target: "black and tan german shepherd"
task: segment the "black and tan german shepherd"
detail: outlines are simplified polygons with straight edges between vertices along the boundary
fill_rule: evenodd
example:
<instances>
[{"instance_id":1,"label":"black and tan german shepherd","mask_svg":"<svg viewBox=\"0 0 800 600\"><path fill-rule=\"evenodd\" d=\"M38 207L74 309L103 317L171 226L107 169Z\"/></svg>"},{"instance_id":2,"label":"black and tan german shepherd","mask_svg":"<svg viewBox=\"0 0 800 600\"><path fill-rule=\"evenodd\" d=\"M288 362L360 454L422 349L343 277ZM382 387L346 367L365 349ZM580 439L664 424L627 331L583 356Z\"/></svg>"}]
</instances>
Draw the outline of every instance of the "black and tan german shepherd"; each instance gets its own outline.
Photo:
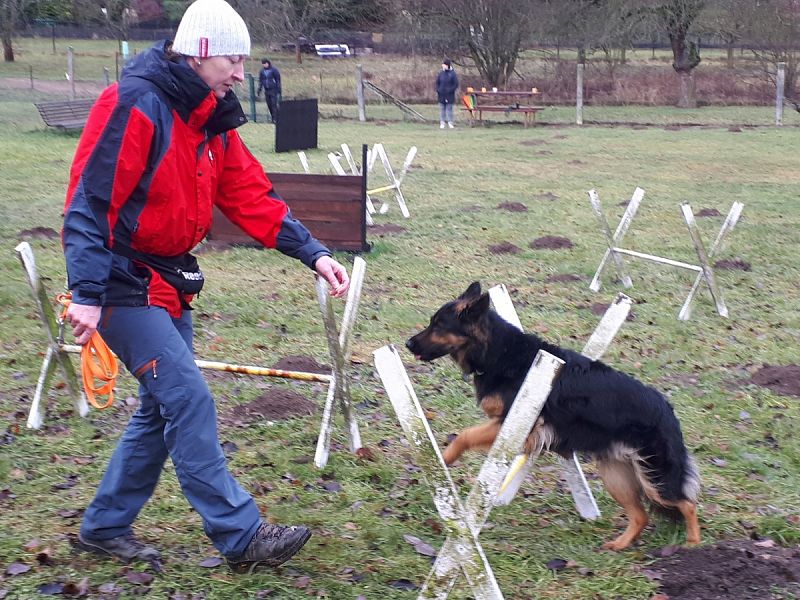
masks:
<instances>
[{"instance_id":1,"label":"black and tan german shepherd","mask_svg":"<svg viewBox=\"0 0 800 600\"><path fill-rule=\"evenodd\" d=\"M539 350L544 350L566 361L526 443L525 451L529 454L549 449L569 458L573 452L590 453L596 459L599 473L609 494L625 509L628 520L627 528L621 535L603 545L606 549L621 550L628 547L648 524L648 515L643 504L643 497L671 512L678 511L687 524L687 545L700 543L700 531L696 509L700 483L695 463L684 444L681 428L670 404L660 392L602 363L546 342L535 335L523 333L491 310L489 295L481 292L480 284L474 281L460 297L443 305L433 316L425 329L407 341L406 346L420 360L431 361L449 354L465 374L473 376L478 404L490 420L484 424L465 429L445 448L444 459L450 465L469 449L488 449L492 444Z\"/></svg>"}]
</instances>

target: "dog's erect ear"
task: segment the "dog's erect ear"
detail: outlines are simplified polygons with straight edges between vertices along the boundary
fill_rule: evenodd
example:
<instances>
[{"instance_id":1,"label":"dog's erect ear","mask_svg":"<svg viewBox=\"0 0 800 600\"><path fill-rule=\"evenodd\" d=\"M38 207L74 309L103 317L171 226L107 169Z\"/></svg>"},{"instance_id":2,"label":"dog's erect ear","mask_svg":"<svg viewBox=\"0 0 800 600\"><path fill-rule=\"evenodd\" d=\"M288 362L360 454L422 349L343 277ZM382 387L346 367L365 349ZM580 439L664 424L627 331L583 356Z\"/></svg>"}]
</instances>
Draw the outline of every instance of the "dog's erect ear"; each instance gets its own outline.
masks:
<instances>
[{"instance_id":1,"label":"dog's erect ear","mask_svg":"<svg viewBox=\"0 0 800 600\"><path fill-rule=\"evenodd\" d=\"M456 311L461 319L475 320L488 311L490 307L490 298L488 293L481 293L481 287L478 281L472 283L464 293L457 299L456 306Z\"/></svg>"},{"instance_id":2,"label":"dog's erect ear","mask_svg":"<svg viewBox=\"0 0 800 600\"><path fill-rule=\"evenodd\" d=\"M480 282L476 281L471 283L467 290L457 299L464 300L471 303L477 301L481 294L481 287Z\"/></svg>"}]
</instances>

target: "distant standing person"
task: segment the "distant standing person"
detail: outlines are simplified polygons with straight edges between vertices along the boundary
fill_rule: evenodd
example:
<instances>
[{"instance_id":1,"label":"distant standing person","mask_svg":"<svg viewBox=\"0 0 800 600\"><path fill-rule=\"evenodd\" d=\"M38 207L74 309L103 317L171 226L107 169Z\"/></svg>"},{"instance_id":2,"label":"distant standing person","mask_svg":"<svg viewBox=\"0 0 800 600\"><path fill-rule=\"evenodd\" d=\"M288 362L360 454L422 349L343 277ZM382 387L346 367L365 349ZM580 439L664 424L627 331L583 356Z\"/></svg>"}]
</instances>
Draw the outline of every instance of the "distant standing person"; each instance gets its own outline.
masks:
<instances>
[{"instance_id":1,"label":"distant standing person","mask_svg":"<svg viewBox=\"0 0 800 600\"><path fill-rule=\"evenodd\" d=\"M436 80L436 89L440 111L440 128L444 130L446 122L449 129L454 127L453 107L455 102L455 92L459 85L458 79L452 67L450 59L444 59L442 63L442 69L438 74Z\"/></svg>"},{"instance_id":2,"label":"distant standing person","mask_svg":"<svg viewBox=\"0 0 800 600\"><path fill-rule=\"evenodd\" d=\"M279 70L271 64L270 60L264 58L262 61L262 68L259 74L259 85L257 93L260 96L262 89L264 90L266 103L270 114L272 123L277 123L278 111L282 91L281 86L281 78Z\"/></svg>"}]
</instances>

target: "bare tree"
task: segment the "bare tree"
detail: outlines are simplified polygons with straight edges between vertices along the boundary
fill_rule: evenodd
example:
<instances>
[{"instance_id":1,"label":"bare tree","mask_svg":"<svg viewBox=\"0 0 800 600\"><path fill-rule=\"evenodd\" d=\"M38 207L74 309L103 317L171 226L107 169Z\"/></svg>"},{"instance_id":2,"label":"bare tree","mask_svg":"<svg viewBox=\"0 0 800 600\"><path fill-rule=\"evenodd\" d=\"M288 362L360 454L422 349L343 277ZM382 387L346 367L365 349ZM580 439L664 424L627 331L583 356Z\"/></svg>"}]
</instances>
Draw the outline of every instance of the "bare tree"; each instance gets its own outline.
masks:
<instances>
[{"instance_id":1,"label":"bare tree","mask_svg":"<svg viewBox=\"0 0 800 600\"><path fill-rule=\"evenodd\" d=\"M725 44L727 55L727 68L734 68L734 48L737 43L741 42L746 34L751 10L754 4L753 0L710 0L705 12L701 27L708 33L721 39Z\"/></svg>"},{"instance_id":2,"label":"bare tree","mask_svg":"<svg viewBox=\"0 0 800 600\"><path fill-rule=\"evenodd\" d=\"M429 27L437 27L440 40L451 40L453 44L447 51L450 55L462 51L469 56L488 85L504 87L513 73L524 41L530 37L537 8L540 3L533 0L522 2L518 0L430 0L426 2L406 2L404 8L414 21L427 23Z\"/></svg>"},{"instance_id":3,"label":"bare tree","mask_svg":"<svg viewBox=\"0 0 800 600\"><path fill-rule=\"evenodd\" d=\"M656 20L668 35L673 53L673 67L680 79L680 92L678 106L684 108L694 108L697 104L695 95L693 70L697 67L701 60L697 43L689 39L693 26L704 9L707 0L651 0L647 3L649 9Z\"/></svg>"},{"instance_id":4,"label":"bare tree","mask_svg":"<svg viewBox=\"0 0 800 600\"><path fill-rule=\"evenodd\" d=\"M12 62L15 60L13 44L13 39L18 29L22 24L26 9L32 5L32 0L0 0L0 37L2 39L4 62Z\"/></svg>"},{"instance_id":5,"label":"bare tree","mask_svg":"<svg viewBox=\"0 0 800 600\"><path fill-rule=\"evenodd\" d=\"M348 10L348 0L238 0L236 7L248 23L255 36L263 39L294 43L297 63L302 63L301 46L304 40L312 40L318 31L325 25L345 18Z\"/></svg>"},{"instance_id":6,"label":"bare tree","mask_svg":"<svg viewBox=\"0 0 800 600\"><path fill-rule=\"evenodd\" d=\"M760 63L765 77L773 86L776 82L777 63L785 63L785 97L800 111L800 95L797 90L800 61L800 0L760 0L751 6L747 14L749 23L748 36L753 54Z\"/></svg>"},{"instance_id":7,"label":"bare tree","mask_svg":"<svg viewBox=\"0 0 800 600\"><path fill-rule=\"evenodd\" d=\"M122 42L128 40L131 27L139 21L139 15L133 0L73 0L73 12L76 20L80 22L106 26L118 42L119 51L122 52Z\"/></svg>"},{"instance_id":8,"label":"bare tree","mask_svg":"<svg viewBox=\"0 0 800 600\"><path fill-rule=\"evenodd\" d=\"M631 40L644 17L639 9L637 0L549 0L545 2L546 8L545 14L550 23L546 29L548 36L574 44L578 47L578 62L585 63L586 55L602 49L607 61L614 62L613 56L616 50L622 50L631 44ZM622 61L622 51L618 54Z\"/></svg>"}]
</instances>

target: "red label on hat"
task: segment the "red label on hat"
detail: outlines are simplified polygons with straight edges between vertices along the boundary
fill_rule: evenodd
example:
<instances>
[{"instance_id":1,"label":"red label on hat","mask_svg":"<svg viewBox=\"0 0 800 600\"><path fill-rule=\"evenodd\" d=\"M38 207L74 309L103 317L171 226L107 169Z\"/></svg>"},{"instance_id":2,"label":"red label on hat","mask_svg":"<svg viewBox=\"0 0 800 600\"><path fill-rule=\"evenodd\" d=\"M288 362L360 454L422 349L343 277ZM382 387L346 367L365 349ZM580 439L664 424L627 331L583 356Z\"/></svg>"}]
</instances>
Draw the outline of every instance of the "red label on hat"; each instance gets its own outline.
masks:
<instances>
[{"instance_id":1,"label":"red label on hat","mask_svg":"<svg viewBox=\"0 0 800 600\"><path fill-rule=\"evenodd\" d=\"M204 58L208 57L208 38L202 37L199 41L199 57Z\"/></svg>"}]
</instances>

